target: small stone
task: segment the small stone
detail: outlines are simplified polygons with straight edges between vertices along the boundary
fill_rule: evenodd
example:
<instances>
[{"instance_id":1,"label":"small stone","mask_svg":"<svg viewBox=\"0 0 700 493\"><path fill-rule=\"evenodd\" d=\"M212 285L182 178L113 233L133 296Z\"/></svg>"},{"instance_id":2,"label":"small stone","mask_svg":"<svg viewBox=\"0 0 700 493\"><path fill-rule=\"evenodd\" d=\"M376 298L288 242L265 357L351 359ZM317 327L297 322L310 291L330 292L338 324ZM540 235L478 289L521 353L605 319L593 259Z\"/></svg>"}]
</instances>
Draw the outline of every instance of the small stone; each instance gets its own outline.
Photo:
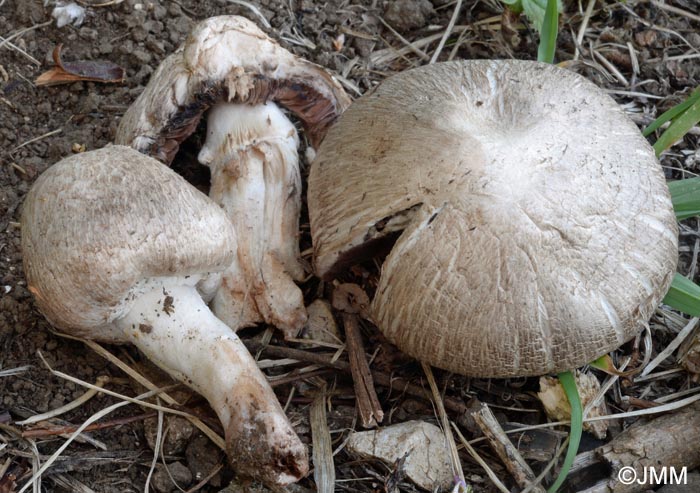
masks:
<instances>
[{"instance_id":1,"label":"small stone","mask_svg":"<svg viewBox=\"0 0 700 493\"><path fill-rule=\"evenodd\" d=\"M147 30L143 27L136 27L131 30L131 36L133 40L137 42L141 42L145 40L147 36Z\"/></svg>"},{"instance_id":2,"label":"small stone","mask_svg":"<svg viewBox=\"0 0 700 493\"><path fill-rule=\"evenodd\" d=\"M377 44L377 41L368 39L357 37L353 41L353 45L358 55L362 57L367 57L371 55L375 48Z\"/></svg>"},{"instance_id":3,"label":"small stone","mask_svg":"<svg viewBox=\"0 0 700 493\"><path fill-rule=\"evenodd\" d=\"M80 37L87 40L94 41L98 39L98 31L95 29L84 27L82 27L79 31L79 33Z\"/></svg>"},{"instance_id":4,"label":"small stone","mask_svg":"<svg viewBox=\"0 0 700 493\"><path fill-rule=\"evenodd\" d=\"M111 54L113 51L113 45L106 40L104 40L99 44L98 49L100 54L105 55Z\"/></svg>"},{"instance_id":5,"label":"small stone","mask_svg":"<svg viewBox=\"0 0 700 493\"><path fill-rule=\"evenodd\" d=\"M190 471L192 472L194 478L197 482L208 476L217 465L221 459L221 455L213 443L206 436L199 436L188 444L185 453ZM212 486L217 487L221 487L221 473L217 473L208 483Z\"/></svg>"},{"instance_id":6,"label":"small stone","mask_svg":"<svg viewBox=\"0 0 700 493\"><path fill-rule=\"evenodd\" d=\"M195 428L187 419L177 416L170 416L165 419L164 424L163 433L166 433L165 438L162 444L163 454L168 456L181 454L184 451L195 432ZM153 450L155 447L157 432L157 418L152 418L144 421L144 434L149 447Z\"/></svg>"},{"instance_id":7,"label":"small stone","mask_svg":"<svg viewBox=\"0 0 700 493\"><path fill-rule=\"evenodd\" d=\"M696 32L692 32L688 34L686 38L691 45L696 48L700 48L700 34Z\"/></svg>"},{"instance_id":8,"label":"small stone","mask_svg":"<svg viewBox=\"0 0 700 493\"><path fill-rule=\"evenodd\" d=\"M537 395L542 403L548 417L554 421L571 420L571 406L558 379L544 376L540 380L540 391ZM575 372L575 379L583 408L596 397L600 390L600 383L594 374ZM596 438L601 439L606 437L608 426L608 422L604 420L583 423L583 429L593 434ZM602 398L598 404L589 410L587 417L593 417L608 415L607 406Z\"/></svg>"},{"instance_id":9,"label":"small stone","mask_svg":"<svg viewBox=\"0 0 700 493\"><path fill-rule=\"evenodd\" d=\"M87 96L83 97L80 102L79 109L80 113L87 114L92 112L97 111L100 105L101 98L97 93L90 92Z\"/></svg>"},{"instance_id":10,"label":"small stone","mask_svg":"<svg viewBox=\"0 0 700 493\"><path fill-rule=\"evenodd\" d=\"M634 35L636 43L643 47L647 47L651 46L655 44L657 39L657 35L656 31L649 29L651 30L645 30L637 33Z\"/></svg>"},{"instance_id":11,"label":"small stone","mask_svg":"<svg viewBox=\"0 0 700 493\"><path fill-rule=\"evenodd\" d=\"M132 52L132 55L139 63L144 64L148 64L150 63L152 59L152 55L148 52L144 50L140 49L137 49Z\"/></svg>"},{"instance_id":12,"label":"small stone","mask_svg":"<svg viewBox=\"0 0 700 493\"><path fill-rule=\"evenodd\" d=\"M403 473L419 487L431 491L440 488L447 488L453 484L453 476L449 453L445 435L437 426L420 421L410 421L377 430L354 433L349 437L347 444L348 451L362 458L373 458L382 460L392 465L398 460L403 460Z\"/></svg>"},{"instance_id":13,"label":"small stone","mask_svg":"<svg viewBox=\"0 0 700 493\"><path fill-rule=\"evenodd\" d=\"M428 18L433 12L433 7L430 1L426 0L399 0L390 2L384 13L385 20L396 30L403 32L424 27L427 24Z\"/></svg>"},{"instance_id":14,"label":"small stone","mask_svg":"<svg viewBox=\"0 0 700 493\"><path fill-rule=\"evenodd\" d=\"M273 491L258 483L249 484L249 482L242 482L236 479L234 479L231 483L224 488L218 491L218 493L273 493ZM292 484L285 486L284 491L287 493L312 493L312 491L297 484Z\"/></svg>"},{"instance_id":15,"label":"small stone","mask_svg":"<svg viewBox=\"0 0 700 493\"><path fill-rule=\"evenodd\" d=\"M159 5L155 5L153 11L153 16L156 20L160 20L164 19L167 15L168 11L164 6Z\"/></svg>"},{"instance_id":16,"label":"small stone","mask_svg":"<svg viewBox=\"0 0 700 493\"><path fill-rule=\"evenodd\" d=\"M332 313L330 304L326 300L317 299L310 304L307 308L308 319L302 333L302 338L314 341L333 344L342 344L342 340L336 322Z\"/></svg>"},{"instance_id":17,"label":"small stone","mask_svg":"<svg viewBox=\"0 0 700 493\"><path fill-rule=\"evenodd\" d=\"M151 479L151 484L155 490L161 493L171 493L177 489L173 481L181 488L187 488L192 482L192 474L188 468L179 462L175 462L168 465L168 470L161 464L159 464Z\"/></svg>"}]
</instances>

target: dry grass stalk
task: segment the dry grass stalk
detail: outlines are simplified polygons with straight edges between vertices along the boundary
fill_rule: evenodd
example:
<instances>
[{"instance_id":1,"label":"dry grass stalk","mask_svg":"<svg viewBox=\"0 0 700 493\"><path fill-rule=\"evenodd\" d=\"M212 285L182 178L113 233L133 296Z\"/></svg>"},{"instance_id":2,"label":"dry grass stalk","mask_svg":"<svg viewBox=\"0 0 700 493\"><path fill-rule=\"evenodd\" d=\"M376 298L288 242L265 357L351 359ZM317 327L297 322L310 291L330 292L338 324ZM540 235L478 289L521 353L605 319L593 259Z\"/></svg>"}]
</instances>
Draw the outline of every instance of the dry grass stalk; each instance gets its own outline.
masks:
<instances>
[{"instance_id":1,"label":"dry grass stalk","mask_svg":"<svg viewBox=\"0 0 700 493\"><path fill-rule=\"evenodd\" d=\"M59 128L36 137L22 143L11 149L8 153L11 154L20 149L30 144L51 136L58 134L62 132L62 128Z\"/></svg>"},{"instance_id":2,"label":"dry grass stalk","mask_svg":"<svg viewBox=\"0 0 700 493\"><path fill-rule=\"evenodd\" d=\"M18 375L23 373L33 367L30 365L25 365L20 367L12 368L0 371L0 377L6 377Z\"/></svg>"},{"instance_id":3,"label":"dry grass stalk","mask_svg":"<svg viewBox=\"0 0 700 493\"><path fill-rule=\"evenodd\" d=\"M256 6L249 2L241 0L226 0L230 3L236 4L246 8L251 11L254 15L266 29L272 29L272 27L267 19Z\"/></svg>"},{"instance_id":4,"label":"dry grass stalk","mask_svg":"<svg viewBox=\"0 0 700 493\"><path fill-rule=\"evenodd\" d=\"M89 347L99 355L118 367L141 385L148 389L153 390L157 388L153 383L130 367L99 344L93 341L89 341L85 339L73 337L62 333L53 332L62 337L82 342ZM202 421L198 418L187 413L180 413L208 437L219 448L225 451L225 443L223 438ZM159 397L168 405L180 405L177 401L162 391ZM154 408L158 409L161 407L157 406Z\"/></svg>"},{"instance_id":5,"label":"dry grass stalk","mask_svg":"<svg viewBox=\"0 0 700 493\"><path fill-rule=\"evenodd\" d=\"M89 418L69 437L43 465L33 472L32 476L28 482L20 489L18 493L24 493L30 485L35 487L42 475L56 460L79 434L84 431L87 426L116 410L129 404L133 401L142 405L146 403L140 401L157 395L161 392L161 388L141 394L134 399L122 401L112 405L96 413Z\"/></svg>"},{"instance_id":6,"label":"dry grass stalk","mask_svg":"<svg viewBox=\"0 0 700 493\"><path fill-rule=\"evenodd\" d=\"M56 474L51 477L51 479L54 483L67 491L70 491L74 493L96 493L95 491L76 479L70 476L62 474Z\"/></svg>"},{"instance_id":7,"label":"dry grass stalk","mask_svg":"<svg viewBox=\"0 0 700 493\"><path fill-rule=\"evenodd\" d=\"M640 375L642 377L649 375L655 368L675 351L685 340L697 326L699 319L697 318L692 318L678 334L675 339L664 348L643 370Z\"/></svg>"},{"instance_id":8,"label":"dry grass stalk","mask_svg":"<svg viewBox=\"0 0 700 493\"><path fill-rule=\"evenodd\" d=\"M156 468L159 453L162 445L163 438L164 413L159 410L158 412L156 437L154 451L152 460L146 480L144 489L145 493L149 493L151 480ZM156 400L159 405L160 403L160 399L157 398Z\"/></svg>"},{"instance_id":9,"label":"dry grass stalk","mask_svg":"<svg viewBox=\"0 0 700 493\"><path fill-rule=\"evenodd\" d=\"M89 400L99 392L97 389L89 389L82 395L76 399L56 409L37 415L33 416L22 421L16 422L17 425L27 425L41 421L44 421L60 415L79 407ZM95 386L101 388L108 382L110 381L110 377L106 376L99 376L95 382Z\"/></svg>"},{"instance_id":10,"label":"dry grass stalk","mask_svg":"<svg viewBox=\"0 0 700 493\"><path fill-rule=\"evenodd\" d=\"M457 426L453 423L452 425L463 446L477 463L482 467L497 489L503 493L510 493L510 491L502 482L491 468L465 438Z\"/></svg>"},{"instance_id":11,"label":"dry grass stalk","mask_svg":"<svg viewBox=\"0 0 700 493\"><path fill-rule=\"evenodd\" d=\"M438 413L439 418L444 432L449 449L455 477L464 484L464 474L449 420L440 394L430 366L426 363L422 362L421 364L428 381Z\"/></svg>"},{"instance_id":12,"label":"dry grass stalk","mask_svg":"<svg viewBox=\"0 0 700 493\"><path fill-rule=\"evenodd\" d=\"M51 24L54 20L49 20L49 21L25 28L19 30L5 38L0 41L0 48L7 44L9 45L10 41L28 32L45 27Z\"/></svg>"},{"instance_id":13,"label":"dry grass stalk","mask_svg":"<svg viewBox=\"0 0 700 493\"><path fill-rule=\"evenodd\" d=\"M447 40L451 35L454 28L461 9L462 4L462 0L457 0L455 8L449 22L448 26L439 42L438 46L436 50L431 58L429 63L431 64L436 62L441 52L444 47Z\"/></svg>"},{"instance_id":14,"label":"dry grass stalk","mask_svg":"<svg viewBox=\"0 0 700 493\"><path fill-rule=\"evenodd\" d=\"M660 9L685 17L696 22L700 22L700 15L695 14L684 10L680 8L661 2L657 0L649 0L652 4Z\"/></svg>"},{"instance_id":15,"label":"dry grass stalk","mask_svg":"<svg viewBox=\"0 0 700 493\"><path fill-rule=\"evenodd\" d=\"M596 0L589 0L581 23L579 29L577 36L576 35L575 51L573 59L576 60L579 58L580 52L580 47L582 46L587 27L591 17L592 12L596 2Z\"/></svg>"},{"instance_id":16,"label":"dry grass stalk","mask_svg":"<svg viewBox=\"0 0 700 493\"><path fill-rule=\"evenodd\" d=\"M312 457L314 469L314 478L318 493L333 493L335 490L335 470L332 449L332 444L326 414L326 388L324 384L320 389L313 401L310 410L310 424L312 432L313 448L313 452Z\"/></svg>"}]
</instances>

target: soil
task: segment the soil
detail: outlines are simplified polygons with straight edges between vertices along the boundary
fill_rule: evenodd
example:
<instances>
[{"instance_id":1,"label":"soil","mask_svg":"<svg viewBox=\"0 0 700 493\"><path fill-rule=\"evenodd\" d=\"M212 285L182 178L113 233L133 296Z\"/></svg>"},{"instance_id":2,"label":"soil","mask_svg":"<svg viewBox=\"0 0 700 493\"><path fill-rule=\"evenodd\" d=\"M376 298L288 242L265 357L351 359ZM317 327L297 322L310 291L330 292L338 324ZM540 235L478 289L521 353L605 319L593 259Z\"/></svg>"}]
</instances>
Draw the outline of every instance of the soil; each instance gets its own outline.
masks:
<instances>
[{"instance_id":1,"label":"soil","mask_svg":"<svg viewBox=\"0 0 700 493\"><path fill-rule=\"evenodd\" d=\"M347 89L355 98L392 73L424 63L413 49L398 56L391 54L405 47L404 39L416 42L445 31L455 4L446 0L293 0L250 0L256 12L239 2L223 0L166 0L82 1L88 6L83 25L57 28L51 17L54 2L39 0L0 0L0 34L5 39L24 29L8 43L0 39L0 370L30 367L0 380L0 492L13 491L13 478L21 487L27 480L38 455L42 464L65 440L57 435L32 439L17 437L14 421L61 406L83 394L82 386L50 373L38 354L54 369L92 384L101 375L113 377L107 388L132 397L141 391L123 372L80 342L58 336L35 307L23 276L19 221L23 199L36 177L61 158L80 151L100 148L112 141L121 115L138 95L161 60L178 47L196 21L219 14L241 14L260 24L256 11L269 22L268 32L286 48L341 75ZM556 59L609 90L641 127L684 98L700 83L700 26L697 0L670 0L665 3L681 11L662 10L655 2L598 0L590 18L577 62L575 39L584 18L577 2L565 1ZM101 492L143 491L153 454L146 435L153 433L153 417L89 433L105 450L88 443L73 443L62 455L62 459L43 475L41 491L77 491L82 485ZM439 58L536 58L536 34L526 21L506 12L496 0L465 1L456 24L473 28L454 30ZM275 387L282 402L290 401L289 414L303 440L311 442L307 409L316 389L324 380L334 387L329 423L335 448L340 446L356 424L351 380L331 371ZM471 380L438 372L438 383L451 397L535 411L528 412L503 411L502 420L532 424L547 421L532 394L538 379L518 381ZM175 423L172 429L185 434L176 445L169 446L165 458L185 490L196 485L221 463L221 454L209 441ZM395 466L351 458L342 451L335 456L338 491L416 491ZM37 88L32 82L51 65L51 52L62 43L64 60L110 60L127 70L123 84L83 82ZM372 367L419 381L422 375L420 367L385 344L372 327L363 327L370 351L380 348ZM379 392L389 423L413 419L435 420L431 403L380 387ZM675 146L662 160L669 178L695 172L700 164L697 131ZM60 418L76 425L119 399L101 394ZM462 457L467 479L477 491L495 491L488 478L466 453ZM207 178L186 151L178 160L179 170L203 187ZM655 348L660 351L676 334L662 319L653 322ZM133 348L112 347L108 349L132 366L153 374ZM225 466L198 491L220 491L230 483L234 473ZM690 381L684 372L644 397L686 389ZM485 445L480 451L506 484L512 485L511 478ZM102 420L142 416L145 410L126 405ZM186 408L211 419L212 413L191 393ZM309 301L326 292L316 279L304 285ZM682 232L682 244L693 245L697 234L693 219ZM152 486L163 492L173 488L161 467ZM369 285L377 269L355 269L355 281ZM683 247L681 272L693 261L693 248ZM417 46L430 56L438 46L435 41ZM300 483L300 489L314 490L313 474ZM469 420L452 413L451 417L470 429ZM263 328L246 332L246 337L258 337ZM642 390L631 386L624 391L634 396ZM303 247L310 245L307 233L303 234ZM239 491L235 482L225 491Z\"/></svg>"}]
</instances>

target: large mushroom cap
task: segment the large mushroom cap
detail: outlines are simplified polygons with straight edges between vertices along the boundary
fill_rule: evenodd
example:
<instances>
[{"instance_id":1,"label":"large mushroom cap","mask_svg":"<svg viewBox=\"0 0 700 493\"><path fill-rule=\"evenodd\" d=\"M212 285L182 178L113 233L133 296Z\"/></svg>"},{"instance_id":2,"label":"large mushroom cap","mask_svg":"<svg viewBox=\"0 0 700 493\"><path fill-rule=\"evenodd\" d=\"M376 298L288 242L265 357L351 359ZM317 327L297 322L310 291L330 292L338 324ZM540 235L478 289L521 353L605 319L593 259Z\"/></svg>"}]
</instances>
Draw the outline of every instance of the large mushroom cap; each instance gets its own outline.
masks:
<instances>
[{"instance_id":1,"label":"large mushroom cap","mask_svg":"<svg viewBox=\"0 0 700 493\"><path fill-rule=\"evenodd\" d=\"M125 114L118 129L115 141L119 144L128 145L169 164L176 153L181 142L194 132L203 113L214 104L221 101L255 104L273 101L290 110L304 123L314 144L318 144L338 115L349 105L350 101L340 85L321 67L295 56L277 44L248 19L236 16L219 16L204 20L195 27L182 47L163 61L151 78L147 87Z\"/></svg>"},{"instance_id":2,"label":"large mushroom cap","mask_svg":"<svg viewBox=\"0 0 700 493\"><path fill-rule=\"evenodd\" d=\"M464 61L427 66L395 75L355 103L328 132L311 170L308 199L317 273L326 277L372 253L372 245L400 235L384 264L372 308L374 320L387 337L408 354L442 368L468 375L498 377L540 374L577 367L629 340L645 324L669 287L677 262L677 227L664 176L652 149L616 103L595 85L573 73L549 65L519 61Z\"/></svg>"},{"instance_id":3,"label":"large mushroom cap","mask_svg":"<svg viewBox=\"0 0 700 493\"><path fill-rule=\"evenodd\" d=\"M195 275L224 270L231 262L235 253L235 234L229 220L219 207L174 172L157 161L127 147L110 146L102 149L71 156L54 165L41 175L27 195L22 216L22 247L24 255L24 268L30 289L35 295L39 308L52 323L81 336L104 340L119 341L124 337L110 323L127 312L140 287L153 278Z\"/></svg>"}]
</instances>

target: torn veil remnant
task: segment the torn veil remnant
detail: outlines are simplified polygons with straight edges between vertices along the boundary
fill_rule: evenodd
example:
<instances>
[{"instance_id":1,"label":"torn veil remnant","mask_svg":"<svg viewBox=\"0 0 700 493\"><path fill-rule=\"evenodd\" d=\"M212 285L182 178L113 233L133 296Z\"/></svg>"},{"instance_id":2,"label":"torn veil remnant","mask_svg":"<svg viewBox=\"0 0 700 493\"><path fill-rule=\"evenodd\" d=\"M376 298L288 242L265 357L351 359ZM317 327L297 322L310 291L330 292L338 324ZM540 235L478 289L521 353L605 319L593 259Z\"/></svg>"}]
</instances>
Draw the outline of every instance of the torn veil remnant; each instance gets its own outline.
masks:
<instances>
[{"instance_id":1,"label":"torn veil remnant","mask_svg":"<svg viewBox=\"0 0 700 493\"><path fill-rule=\"evenodd\" d=\"M463 374L488 377L538 375L575 368L617 347L634 336L647 321L669 288L677 263L677 226L663 172L650 146L613 100L585 78L550 65L513 60L448 62L414 69L393 76L354 103L332 128L319 148L310 172L308 199L316 272L327 279L345 267L373 255L378 240L398 237L383 265L380 281L371 308L371 318L391 341L407 353L432 365Z\"/></svg>"},{"instance_id":2,"label":"torn veil remnant","mask_svg":"<svg viewBox=\"0 0 700 493\"><path fill-rule=\"evenodd\" d=\"M247 19L235 16L209 18L197 25L181 48L162 62L144 91L126 113L118 129L116 143L131 146L168 164L173 158L181 142L194 132L203 114L209 109L207 139L198 159L212 169L211 197L226 209L238 233L239 241L238 259L232 263L212 304L214 312L231 327L238 328L264 321L283 329L287 337L294 337L306 321L302 294L293 281L303 279L304 271L299 261L298 232L301 185L297 151L298 139L294 126L276 105L287 109L302 122L313 145L320 143L329 127L349 104L349 99L338 83L321 67L296 57L281 47Z\"/></svg>"},{"instance_id":3,"label":"torn veil remnant","mask_svg":"<svg viewBox=\"0 0 700 493\"><path fill-rule=\"evenodd\" d=\"M156 364L206 397L224 426L228 455L237 472L279 486L298 480L308 473L307 451L294 432L266 379L235 333L211 313L202 296L208 296L236 253L236 239L233 227L222 209L166 166L128 147L112 146L98 150L74 155L57 163L39 177L27 195L21 220L24 267L30 292L34 294L38 307L51 323L73 335L114 343L133 343Z\"/></svg>"}]
</instances>

